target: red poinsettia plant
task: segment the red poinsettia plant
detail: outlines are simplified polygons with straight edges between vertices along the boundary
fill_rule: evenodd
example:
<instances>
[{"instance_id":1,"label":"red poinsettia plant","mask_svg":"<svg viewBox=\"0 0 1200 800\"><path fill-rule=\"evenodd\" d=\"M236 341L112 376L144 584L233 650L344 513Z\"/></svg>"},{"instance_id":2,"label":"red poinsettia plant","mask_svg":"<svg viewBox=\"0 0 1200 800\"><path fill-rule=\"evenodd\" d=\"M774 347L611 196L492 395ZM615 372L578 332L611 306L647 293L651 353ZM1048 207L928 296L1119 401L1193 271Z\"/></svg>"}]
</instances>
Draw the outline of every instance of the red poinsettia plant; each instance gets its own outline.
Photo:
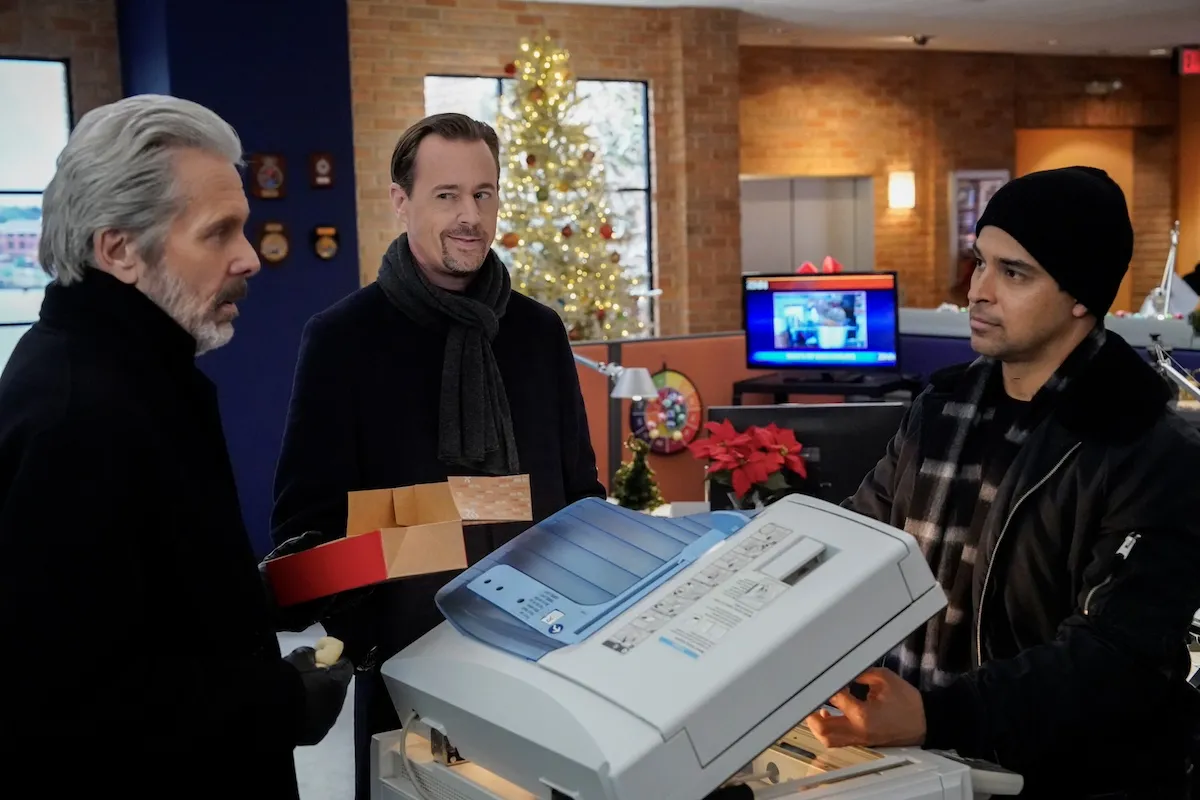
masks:
<instances>
[{"instance_id":1,"label":"red poinsettia plant","mask_svg":"<svg viewBox=\"0 0 1200 800\"><path fill-rule=\"evenodd\" d=\"M806 464L800 454L802 447L791 430L780 428L773 423L765 427L752 426L741 432L737 431L729 420L720 423L710 422L704 426L710 435L688 446L694 457L709 460L708 475L710 481L729 487L740 502L753 492L766 503L775 495L789 489L790 485L785 471L807 478Z\"/></svg>"}]
</instances>

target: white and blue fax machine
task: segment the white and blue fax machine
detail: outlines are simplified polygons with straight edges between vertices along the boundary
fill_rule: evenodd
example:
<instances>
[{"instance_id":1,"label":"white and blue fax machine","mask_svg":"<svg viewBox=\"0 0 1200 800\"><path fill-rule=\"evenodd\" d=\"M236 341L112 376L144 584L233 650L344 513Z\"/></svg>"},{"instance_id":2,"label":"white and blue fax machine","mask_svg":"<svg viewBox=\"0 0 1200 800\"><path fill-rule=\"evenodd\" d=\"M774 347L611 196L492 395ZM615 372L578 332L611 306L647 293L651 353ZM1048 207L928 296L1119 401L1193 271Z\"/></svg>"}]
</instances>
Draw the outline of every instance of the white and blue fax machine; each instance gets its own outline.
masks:
<instances>
[{"instance_id":1,"label":"white and blue fax machine","mask_svg":"<svg viewBox=\"0 0 1200 800\"><path fill-rule=\"evenodd\" d=\"M920 749L823 748L799 722L947 604L914 539L900 531L820 500L797 495L785 498L757 514L714 512L676 519L653 517L597 500L581 500L525 532L442 588L436 599L447 621L385 663L381 671L405 728L376 737L373 750L374 796L382 800L703 800L710 797L895 798L901 800L965 800L1020 791L1020 776Z\"/></svg>"}]
</instances>

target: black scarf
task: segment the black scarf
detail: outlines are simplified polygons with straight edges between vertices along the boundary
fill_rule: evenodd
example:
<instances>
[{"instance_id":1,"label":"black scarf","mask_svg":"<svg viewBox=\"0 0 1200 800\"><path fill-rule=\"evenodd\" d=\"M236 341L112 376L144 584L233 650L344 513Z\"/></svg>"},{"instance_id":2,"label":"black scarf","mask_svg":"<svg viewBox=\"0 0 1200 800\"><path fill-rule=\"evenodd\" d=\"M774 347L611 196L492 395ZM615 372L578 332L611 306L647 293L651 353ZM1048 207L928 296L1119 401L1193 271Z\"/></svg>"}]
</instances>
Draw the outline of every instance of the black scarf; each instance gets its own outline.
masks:
<instances>
[{"instance_id":1,"label":"black scarf","mask_svg":"<svg viewBox=\"0 0 1200 800\"><path fill-rule=\"evenodd\" d=\"M946 684L971 668L972 590L977 550L997 490L1030 432L1046 418L1069 383L1083 371L1105 342L1105 330L1099 322L1035 395L1021 416L1000 437L994 428L996 392L1004 392L999 362L982 356L971 365L923 439L928 443L920 464L904 529L918 542L949 602L945 610L907 638L882 663L923 691Z\"/></svg>"},{"instance_id":2,"label":"black scarf","mask_svg":"<svg viewBox=\"0 0 1200 800\"><path fill-rule=\"evenodd\" d=\"M491 347L512 291L508 269L491 250L471 284L462 294L447 291L431 284L413 260L406 233L394 240L383 258L377 281L389 301L421 328L446 335L440 398L439 459L447 464L493 475L518 474L519 465L506 390Z\"/></svg>"}]
</instances>

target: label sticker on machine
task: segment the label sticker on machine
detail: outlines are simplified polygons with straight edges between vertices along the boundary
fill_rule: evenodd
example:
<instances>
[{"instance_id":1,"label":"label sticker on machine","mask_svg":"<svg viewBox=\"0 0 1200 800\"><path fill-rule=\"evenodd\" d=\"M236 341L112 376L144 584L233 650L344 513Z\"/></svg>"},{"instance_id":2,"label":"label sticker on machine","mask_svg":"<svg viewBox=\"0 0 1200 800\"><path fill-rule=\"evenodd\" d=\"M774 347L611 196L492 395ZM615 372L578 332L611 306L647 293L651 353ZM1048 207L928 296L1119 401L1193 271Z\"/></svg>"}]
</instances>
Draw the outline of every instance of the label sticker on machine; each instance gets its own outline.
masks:
<instances>
[{"instance_id":1,"label":"label sticker on machine","mask_svg":"<svg viewBox=\"0 0 1200 800\"><path fill-rule=\"evenodd\" d=\"M609 635L602 644L620 654L627 654L643 642L653 640L671 647L693 658L698 658L717 644L730 631L750 619L784 593L801 574L816 566L824 549L821 543L795 534L790 530L772 522L727 551L719 554L650 607L640 611L632 621ZM763 555L774 554L766 563L759 564Z\"/></svg>"}]
</instances>

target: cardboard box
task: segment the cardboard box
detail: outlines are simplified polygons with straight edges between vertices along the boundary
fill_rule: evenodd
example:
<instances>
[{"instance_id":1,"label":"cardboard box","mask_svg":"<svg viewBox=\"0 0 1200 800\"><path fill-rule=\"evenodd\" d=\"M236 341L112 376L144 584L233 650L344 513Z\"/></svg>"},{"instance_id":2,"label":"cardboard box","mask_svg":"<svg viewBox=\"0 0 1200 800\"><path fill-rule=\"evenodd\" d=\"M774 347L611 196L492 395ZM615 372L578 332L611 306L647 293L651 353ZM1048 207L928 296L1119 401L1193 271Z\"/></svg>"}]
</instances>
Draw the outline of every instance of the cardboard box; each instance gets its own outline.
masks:
<instances>
[{"instance_id":1,"label":"cardboard box","mask_svg":"<svg viewBox=\"0 0 1200 800\"><path fill-rule=\"evenodd\" d=\"M266 571L277 601L283 607L394 579L467 568L462 526L506 522L532 521L528 475L498 477L451 477L445 482L386 489L349 492L346 537L312 549L266 562Z\"/></svg>"}]
</instances>

